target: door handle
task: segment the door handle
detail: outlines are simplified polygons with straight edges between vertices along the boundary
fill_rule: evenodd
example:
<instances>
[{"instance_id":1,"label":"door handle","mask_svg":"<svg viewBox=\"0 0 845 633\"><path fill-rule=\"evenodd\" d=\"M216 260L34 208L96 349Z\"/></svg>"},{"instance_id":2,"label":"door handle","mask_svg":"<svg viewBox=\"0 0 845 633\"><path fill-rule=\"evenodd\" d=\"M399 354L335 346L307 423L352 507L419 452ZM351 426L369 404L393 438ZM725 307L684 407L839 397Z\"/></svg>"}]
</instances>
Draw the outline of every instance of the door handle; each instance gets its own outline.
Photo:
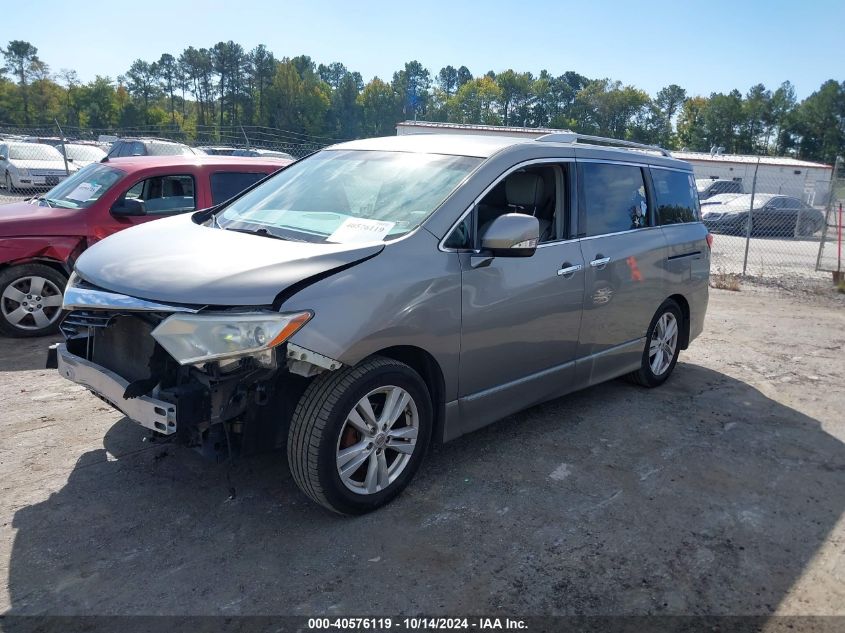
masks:
<instances>
[{"instance_id":1,"label":"door handle","mask_svg":"<svg viewBox=\"0 0 845 633\"><path fill-rule=\"evenodd\" d=\"M600 257L595 259L590 262L590 266L595 268L602 269L611 261L611 257Z\"/></svg>"},{"instance_id":2,"label":"door handle","mask_svg":"<svg viewBox=\"0 0 845 633\"><path fill-rule=\"evenodd\" d=\"M557 275L560 276L568 277L581 270L582 266L581 264L571 265L566 265L569 263L564 263L563 267L557 271Z\"/></svg>"}]
</instances>

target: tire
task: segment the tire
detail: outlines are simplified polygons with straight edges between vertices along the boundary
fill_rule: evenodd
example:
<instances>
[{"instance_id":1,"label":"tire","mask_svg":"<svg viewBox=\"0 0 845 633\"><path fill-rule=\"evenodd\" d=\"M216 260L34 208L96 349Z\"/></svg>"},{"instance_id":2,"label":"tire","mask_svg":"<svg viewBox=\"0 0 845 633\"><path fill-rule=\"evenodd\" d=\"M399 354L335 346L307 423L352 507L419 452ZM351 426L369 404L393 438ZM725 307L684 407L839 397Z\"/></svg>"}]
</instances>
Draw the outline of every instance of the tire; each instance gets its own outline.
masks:
<instances>
[{"instance_id":1,"label":"tire","mask_svg":"<svg viewBox=\"0 0 845 633\"><path fill-rule=\"evenodd\" d=\"M355 366L320 375L311 382L298 402L291 421L287 444L289 465L294 480L300 489L315 502L337 513L355 515L371 511L388 503L406 487L421 463L431 437L433 422L433 409L429 392L423 379L410 367L396 360L375 356ZM365 398L379 426L378 432L366 435L348 420L357 416L357 424L361 425L366 416L361 406ZM390 395L397 397L397 419L386 431L382 430L381 415ZM340 462L342 450L351 456L346 463ZM344 466L346 475L342 477L339 462ZM405 394L409 399L400 411Z\"/></svg>"},{"instance_id":2,"label":"tire","mask_svg":"<svg viewBox=\"0 0 845 633\"><path fill-rule=\"evenodd\" d=\"M48 266L41 264L25 264L8 268L0 272L0 334L12 337L34 337L46 335L57 331L61 315L62 296L67 280L65 276Z\"/></svg>"},{"instance_id":3,"label":"tire","mask_svg":"<svg viewBox=\"0 0 845 633\"><path fill-rule=\"evenodd\" d=\"M13 186L10 174L6 171L4 179L4 185L7 191L7 193L12 194L16 192Z\"/></svg>"},{"instance_id":4,"label":"tire","mask_svg":"<svg viewBox=\"0 0 845 633\"><path fill-rule=\"evenodd\" d=\"M681 310L676 302L669 298L659 307L650 324L648 330L640 368L627 376L635 384L650 388L662 385L669 377L674 369L677 362L680 350L680 334L683 321ZM654 354L655 337L659 337L664 317L669 321L674 321L674 343L669 340L665 341L668 347L672 347L672 356L668 364L662 361L655 370L656 353Z\"/></svg>"},{"instance_id":5,"label":"tire","mask_svg":"<svg viewBox=\"0 0 845 633\"><path fill-rule=\"evenodd\" d=\"M800 223L798 233L799 237L810 237L814 236L818 229L815 222L811 219L802 219Z\"/></svg>"}]
</instances>

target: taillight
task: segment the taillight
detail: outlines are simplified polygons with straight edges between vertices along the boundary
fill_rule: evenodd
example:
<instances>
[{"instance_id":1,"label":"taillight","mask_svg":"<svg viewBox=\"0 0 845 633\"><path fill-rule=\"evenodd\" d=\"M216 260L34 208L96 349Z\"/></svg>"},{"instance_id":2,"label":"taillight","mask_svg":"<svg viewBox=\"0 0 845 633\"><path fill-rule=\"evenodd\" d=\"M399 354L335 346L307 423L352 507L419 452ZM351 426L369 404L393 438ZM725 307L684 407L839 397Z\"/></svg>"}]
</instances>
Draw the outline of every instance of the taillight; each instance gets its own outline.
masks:
<instances>
[{"instance_id":1,"label":"taillight","mask_svg":"<svg viewBox=\"0 0 845 633\"><path fill-rule=\"evenodd\" d=\"M706 241L708 246L712 251L713 236L712 234L708 232L706 236Z\"/></svg>"}]
</instances>

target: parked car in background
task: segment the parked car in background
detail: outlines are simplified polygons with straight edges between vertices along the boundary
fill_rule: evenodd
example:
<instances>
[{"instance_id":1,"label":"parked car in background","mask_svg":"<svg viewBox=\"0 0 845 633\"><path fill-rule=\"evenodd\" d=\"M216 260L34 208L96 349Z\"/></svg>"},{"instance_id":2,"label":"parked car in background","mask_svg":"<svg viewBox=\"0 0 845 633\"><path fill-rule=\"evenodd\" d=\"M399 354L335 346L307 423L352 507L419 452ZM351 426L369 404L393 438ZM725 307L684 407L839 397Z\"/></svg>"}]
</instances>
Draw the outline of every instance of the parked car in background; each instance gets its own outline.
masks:
<instances>
[{"instance_id":1,"label":"parked car in background","mask_svg":"<svg viewBox=\"0 0 845 633\"><path fill-rule=\"evenodd\" d=\"M297 159L289 153L279 151L256 148L252 148L250 149L237 149L231 154L235 156L254 157L272 157L293 160Z\"/></svg>"},{"instance_id":2,"label":"parked car in background","mask_svg":"<svg viewBox=\"0 0 845 633\"><path fill-rule=\"evenodd\" d=\"M236 154L237 148L226 146L201 146L193 148L207 155L220 155L224 156L239 155L243 154Z\"/></svg>"},{"instance_id":3,"label":"parked car in background","mask_svg":"<svg viewBox=\"0 0 845 633\"><path fill-rule=\"evenodd\" d=\"M729 234L780 237L792 237L811 236L822 229L824 225L824 214L820 211L796 198L782 195L758 193L753 196L753 210L751 194L731 195L718 202L708 200L702 204L702 220L709 230Z\"/></svg>"},{"instance_id":4,"label":"parked car in background","mask_svg":"<svg viewBox=\"0 0 845 633\"><path fill-rule=\"evenodd\" d=\"M699 200L703 201L720 194L741 194L744 190L741 182L727 179L696 179L696 189L698 190Z\"/></svg>"},{"instance_id":5,"label":"parked car in background","mask_svg":"<svg viewBox=\"0 0 845 633\"><path fill-rule=\"evenodd\" d=\"M115 159L107 162L90 164L42 196L30 200L0 206L0 333L12 336L36 336L55 331L58 322L64 286L76 260L85 249L107 236L132 226L153 220L220 204L291 162L274 159L252 159L221 157L192 157L181 156Z\"/></svg>"},{"instance_id":6,"label":"parked car in background","mask_svg":"<svg viewBox=\"0 0 845 633\"><path fill-rule=\"evenodd\" d=\"M136 156L163 156L186 155L202 155L192 148L184 144L167 140L144 138L123 138L113 142L107 154L107 159Z\"/></svg>"},{"instance_id":7,"label":"parked car in background","mask_svg":"<svg viewBox=\"0 0 845 633\"><path fill-rule=\"evenodd\" d=\"M102 161L107 155L98 145L91 144L64 143L66 144L59 144L56 148L59 152L65 155L77 168L81 168L89 164Z\"/></svg>"},{"instance_id":8,"label":"parked car in background","mask_svg":"<svg viewBox=\"0 0 845 633\"><path fill-rule=\"evenodd\" d=\"M358 514L380 507L398 494L414 476L432 439L448 441L525 408L625 374L642 386L656 387L670 378L680 353L702 331L708 299L710 239L700 221L692 168L663 150L632 144L638 151L588 144L591 139L569 133L526 139L495 136L413 135L359 140L330 147L299 161L223 206L130 229L96 244L79 258L65 295L64 343L52 349L51 364L61 375L89 388L152 432L177 439L215 456L231 447L248 451L286 444L293 480L314 501L339 513Z\"/></svg>"},{"instance_id":9,"label":"parked car in background","mask_svg":"<svg viewBox=\"0 0 845 633\"><path fill-rule=\"evenodd\" d=\"M60 152L50 145L44 144L20 142L5 142L0 145L0 183L7 192L11 193L18 189L25 189L48 188L57 184L69 175L78 171L78 167L70 163L66 165L65 159Z\"/></svg>"}]
</instances>

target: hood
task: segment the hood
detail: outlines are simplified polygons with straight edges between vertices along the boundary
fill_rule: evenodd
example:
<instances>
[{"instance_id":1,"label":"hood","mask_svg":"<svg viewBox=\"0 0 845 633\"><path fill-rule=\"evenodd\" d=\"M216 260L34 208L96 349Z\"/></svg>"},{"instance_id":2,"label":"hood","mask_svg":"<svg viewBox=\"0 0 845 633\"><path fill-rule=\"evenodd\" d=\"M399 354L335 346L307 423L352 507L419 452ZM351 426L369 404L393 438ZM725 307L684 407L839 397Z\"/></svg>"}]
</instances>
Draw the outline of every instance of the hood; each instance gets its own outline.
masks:
<instances>
[{"instance_id":1,"label":"hood","mask_svg":"<svg viewBox=\"0 0 845 633\"><path fill-rule=\"evenodd\" d=\"M380 252L384 247L382 243L357 244L308 243L288 241L197 225L190 214L151 222L122 231L96 244L84 252L76 264L76 272L86 281L107 290L157 302L222 306L271 305L281 291L304 279L361 261Z\"/></svg>"},{"instance_id":2,"label":"hood","mask_svg":"<svg viewBox=\"0 0 845 633\"><path fill-rule=\"evenodd\" d=\"M35 171L39 171L43 170L50 171L58 171L65 172L65 164L64 160L37 160L11 159L9 162L20 170L22 168ZM71 172L77 171L78 169L74 162L68 162L68 170Z\"/></svg>"},{"instance_id":3,"label":"hood","mask_svg":"<svg viewBox=\"0 0 845 633\"><path fill-rule=\"evenodd\" d=\"M0 237L77 235L85 233L84 220L85 209L67 209L50 207L34 200L0 205Z\"/></svg>"}]
</instances>

